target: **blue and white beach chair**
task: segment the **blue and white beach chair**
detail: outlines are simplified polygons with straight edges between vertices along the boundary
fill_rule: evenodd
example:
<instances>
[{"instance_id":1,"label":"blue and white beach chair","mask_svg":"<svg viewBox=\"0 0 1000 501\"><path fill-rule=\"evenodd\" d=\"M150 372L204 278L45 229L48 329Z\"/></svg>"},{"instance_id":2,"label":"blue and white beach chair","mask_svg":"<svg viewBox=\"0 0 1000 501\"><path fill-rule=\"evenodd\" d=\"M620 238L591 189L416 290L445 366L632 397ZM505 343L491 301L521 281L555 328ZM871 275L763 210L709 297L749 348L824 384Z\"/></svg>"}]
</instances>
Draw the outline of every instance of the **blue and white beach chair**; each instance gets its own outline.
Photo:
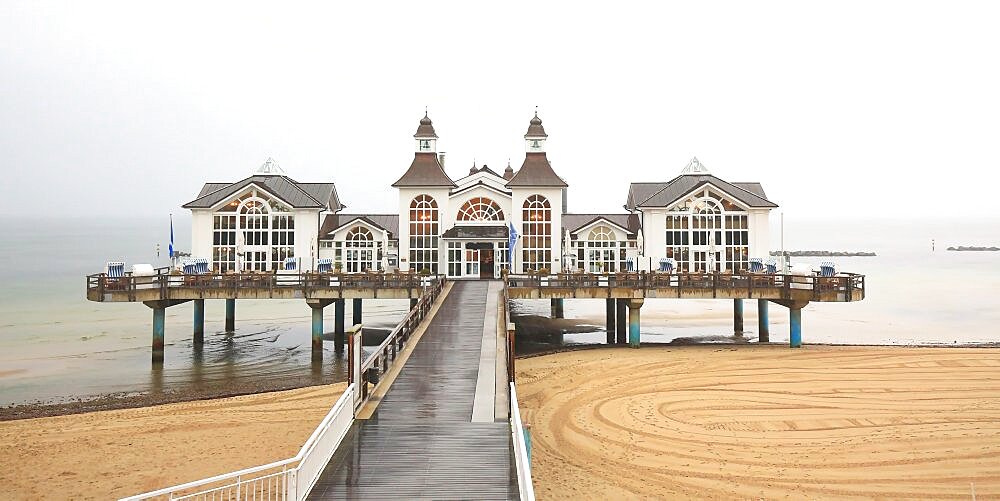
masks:
<instances>
[{"instance_id":1,"label":"blue and white beach chair","mask_svg":"<svg viewBox=\"0 0 1000 501\"><path fill-rule=\"evenodd\" d=\"M765 265L766 269L766 273L773 275L777 273L777 263L775 259L769 259Z\"/></svg>"},{"instance_id":2,"label":"blue and white beach chair","mask_svg":"<svg viewBox=\"0 0 1000 501\"><path fill-rule=\"evenodd\" d=\"M765 269L762 258L749 258L749 273L764 273Z\"/></svg>"},{"instance_id":3,"label":"blue and white beach chair","mask_svg":"<svg viewBox=\"0 0 1000 501\"><path fill-rule=\"evenodd\" d=\"M196 268L195 262L191 260L182 262L182 270L185 275L191 275L196 274L195 268Z\"/></svg>"},{"instance_id":4,"label":"blue and white beach chair","mask_svg":"<svg viewBox=\"0 0 1000 501\"><path fill-rule=\"evenodd\" d=\"M121 279L124 275L124 270L125 262L107 262L107 277L113 279Z\"/></svg>"},{"instance_id":5,"label":"blue and white beach chair","mask_svg":"<svg viewBox=\"0 0 1000 501\"><path fill-rule=\"evenodd\" d=\"M193 260L194 270L193 270L195 274L210 274L209 263L208 259L204 258L198 258Z\"/></svg>"},{"instance_id":6,"label":"blue and white beach chair","mask_svg":"<svg viewBox=\"0 0 1000 501\"><path fill-rule=\"evenodd\" d=\"M836 275L836 265L832 262L827 261L821 263L821 276L826 277L832 277Z\"/></svg>"},{"instance_id":7,"label":"blue and white beach chair","mask_svg":"<svg viewBox=\"0 0 1000 501\"><path fill-rule=\"evenodd\" d=\"M283 267L284 271L296 271L297 267L296 258L292 257L284 259L284 265Z\"/></svg>"},{"instance_id":8,"label":"blue and white beach chair","mask_svg":"<svg viewBox=\"0 0 1000 501\"><path fill-rule=\"evenodd\" d=\"M661 258L659 262L659 267L658 271L666 273L672 273L675 267L675 263L676 261L672 258Z\"/></svg>"},{"instance_id":9,"label":"blue and white beach chair","mask_svg":"<svg viewBox=\"0 0 1000 501\"><path fill-rule=\"evenodd\" d=\"M635 271L635 263L633 259L634 258L628 258L626 261L626 272L627 272L631 273Z\"/></svg>"},{"instance_id":10,"label":"blue and white beach chair","mask_svg":"<svg viewBox=\"0 0 1000 501\"><path fill-rule=\"evenodd\" d=\"M332 272L332 258L322 258L317 261L317 272L322 273L328 273Z\"/></svg>"}]
</instances>

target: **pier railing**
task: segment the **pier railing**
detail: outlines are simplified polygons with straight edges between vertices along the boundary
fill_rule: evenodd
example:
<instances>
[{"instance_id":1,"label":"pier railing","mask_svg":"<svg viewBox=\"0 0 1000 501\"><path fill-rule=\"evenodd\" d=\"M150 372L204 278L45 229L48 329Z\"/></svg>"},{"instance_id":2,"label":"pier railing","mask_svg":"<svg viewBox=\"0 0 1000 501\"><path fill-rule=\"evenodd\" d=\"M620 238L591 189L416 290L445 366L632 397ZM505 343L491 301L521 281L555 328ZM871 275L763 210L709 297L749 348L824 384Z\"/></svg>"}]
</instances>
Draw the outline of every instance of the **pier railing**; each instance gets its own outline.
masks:
<instances>
[{"instance_id":1,"label":"pier railing","mask_svg":"<svg viewBox=\"0 0 1000 501\"><path fill-rule=\"evenodd\" d=\"M353 403L357 385L350 384L297 454L291 458L129 497L122 501L159 500L186 500L199 501L228 499L241 500L302 500L306 497L353 423L355 415Z\"/></svg>"},{"instance_id":2,"label":"pier railing","mask_svg":"<svg viewBox=\"0 0 1000 501\"><path fill-rule=\"evenodd\" d=\"M110 277L105 273L93 274L86 277L87 297L93 301L140 301L182 299L206 299L230 297L242 297L263 299L275 298L342 297L345 291L367 290L377 297L379 291L414 291L441 281L444 275L423 276L413 273L315 273L249 272L190 274L179 274L167 268L155 269L155 274L138 276L127 272L121 277Z\"/></svg>"},{"instance_id":3,"label":"pier railing","mask_svg":"<svg viewBox=\"0 0 1000 501\"><path fill-rule=\"evenodd\" d=\"M362 364L358 384L362 404L369 398L368 384L377 385L381 375L386 373L399 354L405 347L411 336L430 311L434 302L440 294L446 281L442 278L433 282L424 292L402 320Z\"/></svg>"},{"instance_id":4,"label":"pier railing","mask_svg":"<svg viewBox=\"0 0 1000 501\"><path fill-rule=\"evenodd\" d=\"M640 272L608 274L566 273L550 275L528 274L510 274L505 277L507 288L523 290L510 292L512 297L525 297L525 289L541 297L616 297L626 290L637 297L754 298L823 301L855 301L863 299L865 294L865 275L850 273L839 273L835 276L740 273L678 273Z\"/></svg>"}]
</instances>

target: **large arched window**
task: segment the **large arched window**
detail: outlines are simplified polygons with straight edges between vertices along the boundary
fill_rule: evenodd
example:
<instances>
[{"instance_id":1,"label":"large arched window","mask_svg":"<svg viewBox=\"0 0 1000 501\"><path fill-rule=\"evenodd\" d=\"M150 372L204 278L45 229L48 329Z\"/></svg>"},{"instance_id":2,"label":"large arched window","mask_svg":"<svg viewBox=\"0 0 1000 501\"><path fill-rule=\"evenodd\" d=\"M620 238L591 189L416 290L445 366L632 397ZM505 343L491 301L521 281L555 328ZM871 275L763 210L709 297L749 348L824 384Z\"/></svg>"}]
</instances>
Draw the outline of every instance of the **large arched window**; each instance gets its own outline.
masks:
<instances>
[{"instance_id":1,"label":"large arched window","mask_svg":"<svg viewBox=\"0 0 1000 501\"><path fill-rule=\"evenodd\" d=\"M373 268L374 252L374 241L373 236L370 230L362 226L358 226L351 229L346 236L346 256L347 272L352 273L359 272L363 272Z\"/></svg>"},{"instance_id":2,"label":"large arched window","mask_svg":"<svg viewBox=\"0 0 1000 501\"><path fill-rule=\"evenodd\" d=\"M493 221L504 221L504 215L500 206L494 201L485 197L477 197L471 199L464 204L459 211L457 217L457 221L470 221L474 222Z\"/></svg>"},{"instance_id":3,"label":"large arched window","mask_svg":"<svg viewBox=\"0 0 1000 501\"><path fill-rule=\"evenodd\" d=\"M550 202L545 196L535 194L527 198L523 205L522 216L523 220L522 227L522 261L524 270L538 270L544 268L549 269L552 263L552 214Z\"/></svg>"},{"instance_id":4,"label":"large arched window","mask_svg":"<svg viewBox=\"0 0 1000 501\"><path fill-rule=\"evenodd\" d=\"M725 197L710 189L705 189L677 206L666 218L666 257L676 258L678 271L693 272L707 272L718 271L741 272L748 268L749 254L748 217L744 209Z\"/></svg>"},{"instance_id":5,"label":"large arched window","mask_svg":"<svg viewBox=\"0 0 1000 501\"><path fill-rule=\"evenodd\" d=\"M425 194L416 197L410 202L409 219L409 265L411 270L419 272L424 269L433 274L438 274L438 246L439 224L439 212L437 202L430 196Z\"/></svg>"},{"instance_id":6,"label":"large arched window","mask_svg":"<svg viewBox=\"0 0 1000 501\"><path fill-rule=\"evenodd\" d=\"M619 269L619 254L624 258L624 247L622 246L619 252L619 243L616 239L614 231L606 225L600 225L593 228L589 233L586 244L586 269L592 273L613 273Z\"/></svg>"},{"instance_id":7,"label":"large arched window","mask_svg":"<svg viewBox=\"0 0 1000 501\"><path fill-rule=\"evenodd\" d=\"M217 209L213 215L213 234L212 259L214 269L221 273L238 269L262 271L280 269L286 258L294 257L294 217L289 206L254 187Z\"/></svg>"}]
</instances>

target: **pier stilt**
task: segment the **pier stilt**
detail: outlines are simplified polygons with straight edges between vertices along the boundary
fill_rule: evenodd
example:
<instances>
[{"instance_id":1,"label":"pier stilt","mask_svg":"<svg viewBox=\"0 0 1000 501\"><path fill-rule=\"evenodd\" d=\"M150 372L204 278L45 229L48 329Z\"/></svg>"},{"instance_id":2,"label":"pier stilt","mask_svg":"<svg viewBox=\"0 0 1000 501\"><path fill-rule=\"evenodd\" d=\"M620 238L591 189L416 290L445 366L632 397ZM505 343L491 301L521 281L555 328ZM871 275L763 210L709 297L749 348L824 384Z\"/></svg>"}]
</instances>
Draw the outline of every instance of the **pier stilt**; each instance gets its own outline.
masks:
<instances>
[{"instance_id":1,"label":"pier stilt","mask_svg":"<svg viewBox=\"0 0 1000 501\"><path fill-rule=\"evenodd\" d=\"M225 331L230 333L235 331L235 299L226 299Z\"/></svg>"},{"instance_id":2,"label":"pier stilt","mask_svg":"<svg viewBox=\"0 0 1000 501\"><path fill-rule=\"evenodd\" d=\"M411 311L415 306L416 306L419 300L418 298L411 298L409 303Z\"/></svg>"},{"instance_id":3,"label":"pier stilt","mask_svg":"<svg viewBox=\"0 0 1000 501\"><path fill-rule=\"evenodd\" d=\"M312 325L311 334L312 360L321 360L322 356L324 329L323 309L335 300L307 300L307 304L311 309L311 314Z\"/></svg>"},{"instance_id":4,"label":"pier stilt","mask_svg":"<svg viewBox=\"0 0 1000 501\"><path fill-rule=\"evenodd\" d=\"M193 311L193 332L194 344L199 345L204 344L204 330L205 308L205 299L198 299L193 301L194 308Z\"/></svg>"},{"instance_id":5,"label":"pier stilt","mask_svg":"<svg viewBox=\"0 0 1000 501\"><path fill-rule=\"evenodd\" d=\"M564 318L564 299L558 298L554 298L550 300L551 317L556 319L560 319Z\"/></svg>"},{"instance_id":6,"label":"pier stilt","mask_svg":"<svg viewBox=\"0 0 1000 501\"><path fill-rule=\"evenodd\" d=\"M789 341L791 349L801 347L802 342L801 337L801 314L802 310L800 306L799 308L790 308L789 312L790 318L790 336Z\"/></svg>"},{"instance_id":7,"label":"pier stilt","mask_svg":"<svg viewBox=\"0 0 1000 501\"><path fill-rule=\"evenodd\" d=\"M616 318L617 322L616 329L616 344L626 344L627 317L626 308L628 300L626 299L616 299Z\"/></svg>"},{"instance_id":8,"label":"pier stilt","mask_svg":"<svg viewBox=\"0 0 1000 501\"><path fill-rule=\"evenodd\" d=\"M738 336L742 336L744 329L744 316L743 299L734 299L734 334Z\"/></svg>"},{"instance_id":9,"label":"pier stilt","mask_svg":"<svg viewBox=\"0 0 1000 501\"><path fill-rule=\"evenodd\" d=\"M152 361L155 363L162 363L164 359L165 320L165 307L155 307L153 310L153 326L152 349Z\"/></svg>"},{"instance_id":10,"label":"pier stilt","mask_svg":"<svg viewBox=\"0 0 1000 501\"><path fill-rule=\"evenodd\" d=\"M614 299L606 299L606 324L607 344L615 344L615 339L616 325L615 316L616 308Z\"/></svg>"},{"instance_id":11,"label":"pier stilt","mask_svg":"<svg viewBox=\"0 0 1000 501\"><path fill-rule=\"evenodd\" d=\"M362 302L363 302L361 298L354 298L352 303L353 323L352 325L357 325L362 323Z\"/></svg>"},{"instance_id":12,"label":"pier stilt","mask_svg":"<svg viewBox=\"0 0 1000 501\"><path fill-rule=\"evenodd\" d=\"M768 300L764 299L758 299L758 342L763 343L769 342L769 329L768 306Z\"/></svg>"},{"instance_id":13,"label":"pier stilt","mask_svg":"<svg viewBox=\"0 0 1000 501\"><path fill-rule=\"evenodd\" d=\"M629 316L629 345L633 348L639 348L640 344L640 310L644 302L644 299L630 299L628 304Z\"/></svg>"},{"instance_id":14,"label":"pier stilt","mask_svg":"<svg viewBox=\"0 0 1000 501\"><path fill-rule=\"evenodd\" d=\"M344 352L345 338L345 299L334 299L335 313L334 338L335 350L338 354Z\"/></svg>"}]
</instances>

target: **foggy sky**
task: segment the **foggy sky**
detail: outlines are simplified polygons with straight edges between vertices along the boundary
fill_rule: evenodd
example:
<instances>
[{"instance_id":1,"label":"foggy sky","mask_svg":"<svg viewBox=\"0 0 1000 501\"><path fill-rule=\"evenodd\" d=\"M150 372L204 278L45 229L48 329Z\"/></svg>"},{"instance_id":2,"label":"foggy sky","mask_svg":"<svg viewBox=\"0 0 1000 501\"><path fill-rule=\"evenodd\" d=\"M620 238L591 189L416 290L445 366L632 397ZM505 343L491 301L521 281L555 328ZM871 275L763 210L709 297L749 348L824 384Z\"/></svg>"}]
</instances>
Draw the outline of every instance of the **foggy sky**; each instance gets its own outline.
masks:
<instances>
[{"instance_id":1,"label":"foggy sky","mask_svg":"<svg viewBox=\"0 0 1000 501\"><path fill-rule=\"evenodd\" d=\"M462 177L474 161L502 171L509 159L516 169L524 158L523 137L536 104L549 136L548 154L556 171L569 182L571 212L622 211L629 181L666 181L677 175L693 155L723 180L759 182L785 213L800 216L998 214L994 201L1000 158L1000 38L998 6L987 2L680 2L672 4L499 2L328 3L313 8L195 3L4 2L0 9L0 214L99 215L187 213L178 206L195 198L203 182L239 181L271 155L299 182L334 181L349 211L395 212L397 194L389 187L412 161L413 134L428 105L452 178Z\"/></svg>"}]
</instances>

